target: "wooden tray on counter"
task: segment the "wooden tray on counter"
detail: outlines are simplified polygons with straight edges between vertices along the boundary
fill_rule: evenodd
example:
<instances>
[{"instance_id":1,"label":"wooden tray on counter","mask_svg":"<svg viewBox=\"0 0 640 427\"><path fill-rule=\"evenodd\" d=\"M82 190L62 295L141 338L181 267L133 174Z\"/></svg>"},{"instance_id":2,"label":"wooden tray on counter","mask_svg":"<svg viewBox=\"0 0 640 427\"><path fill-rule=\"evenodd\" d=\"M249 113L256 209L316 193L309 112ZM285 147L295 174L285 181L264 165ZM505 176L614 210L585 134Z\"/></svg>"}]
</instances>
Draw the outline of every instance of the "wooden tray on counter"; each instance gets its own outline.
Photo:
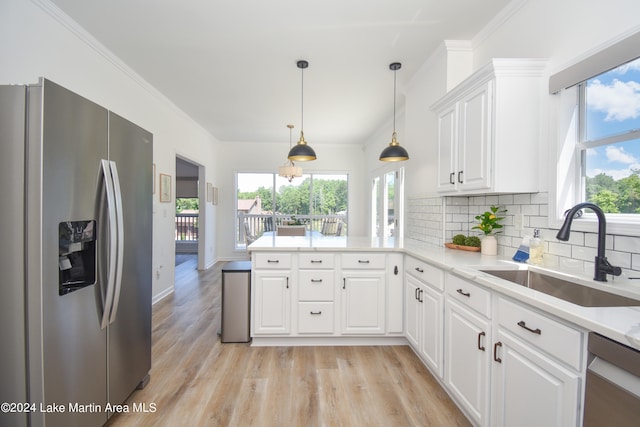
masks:
<instances>
[{"instance_id":1,"label":"wooden tray on counter","mask_svg":"<svg viewBox=\"0 0 640 427\"><path fill-rule=\"evenodd\" d=\"M451 243L445 243L445 246L448 248L461 250L474 252L478 252L482 249L480 247L476 247L468 246L458 245Z\"/></svg>"}]
</instances>

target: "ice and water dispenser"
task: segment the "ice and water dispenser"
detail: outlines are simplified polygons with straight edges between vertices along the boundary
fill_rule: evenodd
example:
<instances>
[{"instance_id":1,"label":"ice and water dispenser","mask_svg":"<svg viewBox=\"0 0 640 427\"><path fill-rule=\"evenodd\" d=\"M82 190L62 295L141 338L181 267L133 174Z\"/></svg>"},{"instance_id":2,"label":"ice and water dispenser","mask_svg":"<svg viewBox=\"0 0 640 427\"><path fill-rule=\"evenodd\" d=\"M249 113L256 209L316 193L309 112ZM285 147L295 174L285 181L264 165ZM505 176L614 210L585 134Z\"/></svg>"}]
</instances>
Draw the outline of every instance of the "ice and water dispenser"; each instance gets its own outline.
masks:
<instances>
[{"instance_id":1,"label":"ice and water dispenser","mask_svg":"<svg viewBox=\"0 0 640 427\"><path fill-rule=\"evenodd\" d=\"M93 219L86 221L73 221L63 222L59 224L59 295L64 295L80 289L87 286L93 285L96 281L96 223Z\"/></svg>"}]
</instances>

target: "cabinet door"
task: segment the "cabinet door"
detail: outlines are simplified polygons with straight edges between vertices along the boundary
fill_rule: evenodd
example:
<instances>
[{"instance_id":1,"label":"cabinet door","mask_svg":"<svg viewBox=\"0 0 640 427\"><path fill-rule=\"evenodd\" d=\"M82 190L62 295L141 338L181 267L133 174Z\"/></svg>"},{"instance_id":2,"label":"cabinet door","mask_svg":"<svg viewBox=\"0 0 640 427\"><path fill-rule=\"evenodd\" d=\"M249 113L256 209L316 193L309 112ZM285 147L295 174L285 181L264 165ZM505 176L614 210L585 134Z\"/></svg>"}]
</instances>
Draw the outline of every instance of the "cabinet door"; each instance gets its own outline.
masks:
<instances>
[{"instance_id":1,"label":"cabinet door","mask_svg":"<svg viewBox=\"0 0 640 427\"><path fill-rule=\"evenodd\" d=\"M253 303L254 325L253 331L255 335L284 334L290 334L291 309L290 276L290 271L284 271L280 272L255 272L254 295Z\"/></svg>"},{"instance_id":2,"label":"cabinet door","mask_svg":"<svg viewBox=\"0 0 640 427\"><path fill-rule=\"evenodd\" d=\"M443 334L443 298L442 294L429 287L423 285L419 297L422 312L420 342L420 353L423 359L435 374L441 379L443 374L442 362L443 354L442 350Z\"/></svg>"},{"instance_id":3,"label":"cabinet door","mask_svg":"<svg viewBox=\"0 0 640 427\"><path fill-rule=\"evenodd\" d=\"M456 173L456 182L460 190L490 188L491 184L490 174L491 156L492 115L491 110L491 90L493 82L492 80L473 91L460 102L459 109L458 160L458 169Z\"/></svg>"},{"instance_id":4,"label":"cabinet door","mask_svg":"<svg viewBox=\"0 0 640 427\"><path fill-rule=\"evenodd\" d=\"M420 352L420 326L422 322L421 309L421 305L419 301L419 295L421 291L421 286L419 281L408 274L405 281L405 319L406 327L405 334L407 339L416 352Z\"/></svg>"},{"instance_id":5,"label":"cabinet door","mask_svg":"<svg viewBox=\"0 0 640 427\"><path fill-rule=\"evenodd\" d=\"M439 133L438 140L438 172L437 191L452 191L456 189L456 153L457 131L456 108L457 104L454 105L439 113L438 120L438 129Z\"/></svg>"},{"instance_id":6,"label":"cabinet door","mask_svg":"<svg viewBox=\"0 0 640 427\"><path fill-rule=\"evenodd\" d=\"M499 327L496 340L499 344L496 357L500 362L494 361L492 389L492 426L505 426L577 426L579 418L580 380L579 375L565 368L557 362L545 356L529 344L526 345L503 329Z\"/></svg>"},{"instance_id":7,"label":"cabinet door","mask_svg":"<svg viewBox=\"0 0 640 427\"><path fill-rule=\"evenodd\" d=\"M342 278L341 325L343 334L385 334L385 271L379 272L362 272L344 273Z\"/></svg>"},{"instance_id":8,"label":"cabinet door","mask_svg":"<svg viewBox=\"0 0 640 427\"><path fill-rule=\"evenodd\" d=\"M490 390L489 377L490 351L487 347L491 342L490 326L488 320L475 314L468 309L448 298L445 303L445 383L456 400L464 407L464 411L471 417L474 423L481 426L488 425L489 395Z\"/></svg>"}]
</instances>

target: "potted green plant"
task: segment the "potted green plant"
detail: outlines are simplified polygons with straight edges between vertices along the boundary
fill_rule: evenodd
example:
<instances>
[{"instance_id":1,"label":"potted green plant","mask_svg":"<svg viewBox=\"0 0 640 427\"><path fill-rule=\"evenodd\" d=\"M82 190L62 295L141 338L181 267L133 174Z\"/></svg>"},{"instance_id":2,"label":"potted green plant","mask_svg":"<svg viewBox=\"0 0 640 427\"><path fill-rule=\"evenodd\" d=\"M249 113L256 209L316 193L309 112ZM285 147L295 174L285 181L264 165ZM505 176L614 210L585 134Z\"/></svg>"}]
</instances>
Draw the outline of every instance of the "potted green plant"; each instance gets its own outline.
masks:
<instances>
[{"instance_id":1,"label":"potted green plant","mask_svg":"<svg viewBox=\"0 0 640 427\"><path fill-rule=\"evenodd\" d=\"M480 223L472 227L472 229L479 229L484 235L481 245L481 253L485 255L497 255L497 241L495 234L500 233L503 226L500 222L504 219L504 214L508 211L499 206L492 205L489 210L480 215L475 216L475 219Z\"/></svg>"}]
</instances>

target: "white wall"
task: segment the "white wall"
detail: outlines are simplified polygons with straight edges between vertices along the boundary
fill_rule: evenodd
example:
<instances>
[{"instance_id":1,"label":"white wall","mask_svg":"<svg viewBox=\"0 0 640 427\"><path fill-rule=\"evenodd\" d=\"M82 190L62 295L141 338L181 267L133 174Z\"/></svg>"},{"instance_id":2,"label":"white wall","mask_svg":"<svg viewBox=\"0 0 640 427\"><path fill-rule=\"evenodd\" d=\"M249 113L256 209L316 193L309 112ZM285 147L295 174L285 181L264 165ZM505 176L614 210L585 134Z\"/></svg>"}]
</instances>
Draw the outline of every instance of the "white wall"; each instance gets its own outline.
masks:
<instances>
[{"instance_id":1,"label":"white wall","mask_svg":"<svg viewBox=\"0 0 640 427\"><path fill-rule=\"evenodd\" d=\"M169 174L173 177L175 186L175 155L179 154L187 158L195 159L206 167L207 180L217 185L217 178L215 174L215 139L108 52L54 6L45 1L1 0L0 5L0 55L2 61L0 68L0 83L35 83L41 75L117 113L153 133L154 137L154 160L157 172ZM154 206L153 266L154 270L153 291L154 297L165 294L173 288L174 276L174 203L159 203L156 191ZM207 227L204 236L206 242L205 264L212 264L216 257L214 242L216 238L214 227ZM205 207L205 214L208 221L215 222L215 207L207 203Z\"/></svg>"},{"instance_id":2,"label":"white wall","mask_svg":"<svg viewBox=\"0 0 640 427\"><path fill-rule=\"evenodd\" d=\"M235 198L235 173L240 172L275 172L287 159L289 148L288 142L280 144L270 143L226 143L217 166L220 185L217 228L219 232L216 251L220 260L239 259L248 259L246 250L235 251L235 217L236 213ZM365 179L363 149L360 144L348 145L313 144L313 134L305 134L305 138L317 154L317 160L309 162L299 162L295 164L301 166L304 173L349 173L349 196L348 233L352 236L362 236L367 234L366 221L368 209L365 201L367 192L364 187Z\"/></svg>"}]
</instances>

